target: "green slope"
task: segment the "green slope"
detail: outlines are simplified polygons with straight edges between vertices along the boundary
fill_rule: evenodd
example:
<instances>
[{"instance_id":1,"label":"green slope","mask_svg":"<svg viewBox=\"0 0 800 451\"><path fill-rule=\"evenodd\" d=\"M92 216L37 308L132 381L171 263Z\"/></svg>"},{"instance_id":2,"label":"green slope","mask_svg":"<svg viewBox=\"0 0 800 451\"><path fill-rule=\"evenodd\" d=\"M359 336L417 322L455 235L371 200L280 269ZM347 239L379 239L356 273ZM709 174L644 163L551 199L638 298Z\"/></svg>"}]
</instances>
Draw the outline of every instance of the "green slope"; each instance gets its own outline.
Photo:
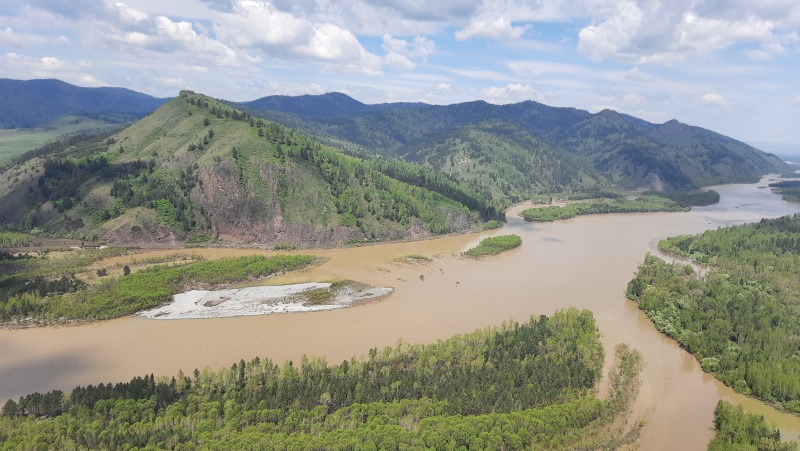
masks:
<instances>
[{"instance_id":1,"label":"green slope","mask_svg":"<svg viewBox=\"0 0 800 451\"><path fill-rule=\"evenodd\" d=\"M4 171L5 176L0 188L0 222L11 228L67 235L84 239L98 238L118 242L143 242L218 239L235 242L311 245L408 238L466 230L476 226L482 213L492 213L490 197L456 181L414 165L397 162L385 164L349 156L283 126L252 117L206 96L186 91L143 119L111 136L28 153Z\"/></svg>"},{"instance_id":2,"label":"green slope","mask_svg":"<svg viewBox=\"0 0 800 451\"><path fill-rule=\"evenodd\" d=\"M630 116L607 110L594 114L571 108L556 108L529 101L511 105L492 105L482 101L442 106L424 106L411 110L389 108L355 115L320 118L314 118L288 114L288 100L284 99L284 110L259 110L263 114L282 123L305 130L333 145L354 152L362 152L397 157L413 152L420 142L440 140L442 135L488 123L504 125L481 131L486 134L493 134L496 141L507 140L507 127L516 127L554 148L581 158L606 180L622 188L643 188L661 190L691 189L715 184L754 181L767 172L786 172L788 168L785 163L746 144L701 128L670 121L663 124L655 124ZM487 145L486 150L504 153L503 144ZM552 154L552 166L564 158ZM534 183L528 190L540 189ZM503 181L508 184L516 183L512 180Z\"/></svg>"}]
</instances>

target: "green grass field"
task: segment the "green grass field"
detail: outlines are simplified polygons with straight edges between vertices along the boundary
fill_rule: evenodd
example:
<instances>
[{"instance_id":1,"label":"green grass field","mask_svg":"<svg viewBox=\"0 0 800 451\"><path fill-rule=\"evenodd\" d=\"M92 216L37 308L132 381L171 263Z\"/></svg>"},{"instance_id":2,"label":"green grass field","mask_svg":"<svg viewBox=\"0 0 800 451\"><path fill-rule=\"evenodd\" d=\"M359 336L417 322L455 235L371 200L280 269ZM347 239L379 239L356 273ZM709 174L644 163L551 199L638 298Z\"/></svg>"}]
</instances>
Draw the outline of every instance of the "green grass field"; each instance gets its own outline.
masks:
<instances>
[{"instance_id":1,"label":"green grass field","mask_svg":"<svg viewBox=\"0 0 800 451\"><path fill-rule=\"evenodd\" d=\"M0 162L5 161L15 156L40 146L62 135L90 130L98 131L105 130L110 130L121 125L79 116L70 115L58 119L44 126L31 128L0 129Z\"/></svg>"}]
</instances>

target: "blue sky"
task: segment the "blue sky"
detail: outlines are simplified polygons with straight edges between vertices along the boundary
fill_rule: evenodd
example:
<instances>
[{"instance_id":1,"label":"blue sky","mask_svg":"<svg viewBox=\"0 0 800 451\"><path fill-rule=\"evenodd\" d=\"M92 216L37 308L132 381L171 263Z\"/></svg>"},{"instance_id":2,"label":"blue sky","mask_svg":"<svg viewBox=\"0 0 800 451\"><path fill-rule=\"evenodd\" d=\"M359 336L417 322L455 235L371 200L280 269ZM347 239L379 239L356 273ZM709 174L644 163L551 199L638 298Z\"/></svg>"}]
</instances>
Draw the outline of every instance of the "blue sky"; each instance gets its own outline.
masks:
<instances>
[{"instance_id":1,"label":"blue sky","mask_svg":"<svg viewBox=\"0 0 800 451\"><path fill-rule=\"evenodd\" d=\"M594 112L609 108L657 123L673 119L704 127L765 148L800 153L800 2L796 0L404 0L276 0L268 1L196 0L31 0L0 4L0 77L17 79L56 78L81 86L121 86L164 98L186 88L229 100L244 101L274 94L298 95L340 91L366 103L408 101L447 104L481 99L498 104L535 100L549 105L574 107Z\"/></svg>"}]
</instances>

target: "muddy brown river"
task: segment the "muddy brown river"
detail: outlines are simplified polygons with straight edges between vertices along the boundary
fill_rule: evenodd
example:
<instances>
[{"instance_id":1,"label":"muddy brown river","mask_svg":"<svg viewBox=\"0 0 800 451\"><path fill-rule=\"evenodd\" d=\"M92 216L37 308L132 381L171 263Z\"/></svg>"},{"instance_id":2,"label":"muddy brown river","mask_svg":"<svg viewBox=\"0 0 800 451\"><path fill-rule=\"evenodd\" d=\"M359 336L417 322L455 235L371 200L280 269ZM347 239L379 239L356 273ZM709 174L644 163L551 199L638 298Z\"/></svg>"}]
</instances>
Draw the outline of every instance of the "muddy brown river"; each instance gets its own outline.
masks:
<instances>
[{"instance_id":1,"label":"muddy brown river","mask_svg":"<svg viewBox=\"0 0 800 451\"><path fill-rule=\"evenodd\" d=\"M625 298L624 289L647 251L657 252L656 243L665 237L800 212L800 206L786 203L763 187L766 183L717 187L722 197L720 204L683 213L667 213L587 216L550 224L527 224L515 215L522 207L511 210L508 224L501 230L432 240L313 252L331 258L325 265L268 280L269 285L346 278L377 285L395 287L397 292L383 301L355 308L310 313L212 319L157 321L134 317L75 327L0 330L0 401L31 392L124 380L143 374L169 375L206 367L214 369L257 356L280 362L300 359L303 354L321 356L333 363L366 353L372 347L395 346L399 337L410 342L430 342L512 319L525 320L531 315L550 314L569 305L592 310L598 322L607 356L612 355L615 344L624 342L641 351L646 362L640 394L633 409L633 419L645 421L639 449L702 450L712 437L713 408L720 398L744 404L748 411L761 414L780 428L785 438L799 438L800 418L781 413L760 402L738 395L702 371L694 358L658 332L636 305ZM523 246L503 255L478 261L462 258L458 254L488 235L515 233L523 237ZM210 258L257 252L233 249L204 249L196 251ZM414 253L433 257L430 263L408 263L397 258Z\"/></svg>"}]
</instances>

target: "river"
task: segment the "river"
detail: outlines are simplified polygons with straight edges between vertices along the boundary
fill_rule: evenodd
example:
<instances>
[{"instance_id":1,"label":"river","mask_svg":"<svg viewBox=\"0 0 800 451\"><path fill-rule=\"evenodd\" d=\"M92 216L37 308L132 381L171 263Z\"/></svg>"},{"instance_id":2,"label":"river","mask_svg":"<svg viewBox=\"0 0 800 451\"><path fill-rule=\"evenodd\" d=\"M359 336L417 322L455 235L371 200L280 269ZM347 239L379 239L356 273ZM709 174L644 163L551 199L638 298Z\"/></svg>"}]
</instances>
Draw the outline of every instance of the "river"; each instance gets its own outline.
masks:
<instances>
[{"instance_id":1,"label":"river","mask_svg":"<svg viewBox=\"0 0 800 451\"><path fill-rule=\"evenodd\" d=\"M311 313L213 319L157 321L134 317L81 326L0 331L0 401L31 392L130 379L143 374L170 375L206 367L214 369L257 356L280 362L300 359L303 354L321 356L333 363L366 353L372 347L394 346L399 338L411 342L431 342L512 319L523 321L531 315L550 314L569 305L594 311L609 362L615 345L624 342L641 351L645 360L641 391L632 411L633 419L645 421L640 440L641 449L704 449L712 435L713 410L719 398L745 404L747 410L764 415L791 439L800 436L800 417L780 413L760 402L738 395L702 371L695 359L657 331L643 313L623 295L626 286L647 251L657 252L657 242L665 237L800 212L800 206L783 202L762 183L716 187L722 197L718 205L693 209L690 213L664 213L586 216L549 224L527 224L515 215L523 206L510 210L508 224L500 230L414 242L314 251L331 259L321 266L269 279L269 285L345 278L396 289L396 293L383 301L354 308ZM462 258L459 253L490 235L515 233L523 237L523 246L499 256L480 260ZM212 258L260 252L240 249L199 249L191 251ZM434 258L430 263L408 262L399 257L420 253Z\"/></svg>"}]
</instances>

